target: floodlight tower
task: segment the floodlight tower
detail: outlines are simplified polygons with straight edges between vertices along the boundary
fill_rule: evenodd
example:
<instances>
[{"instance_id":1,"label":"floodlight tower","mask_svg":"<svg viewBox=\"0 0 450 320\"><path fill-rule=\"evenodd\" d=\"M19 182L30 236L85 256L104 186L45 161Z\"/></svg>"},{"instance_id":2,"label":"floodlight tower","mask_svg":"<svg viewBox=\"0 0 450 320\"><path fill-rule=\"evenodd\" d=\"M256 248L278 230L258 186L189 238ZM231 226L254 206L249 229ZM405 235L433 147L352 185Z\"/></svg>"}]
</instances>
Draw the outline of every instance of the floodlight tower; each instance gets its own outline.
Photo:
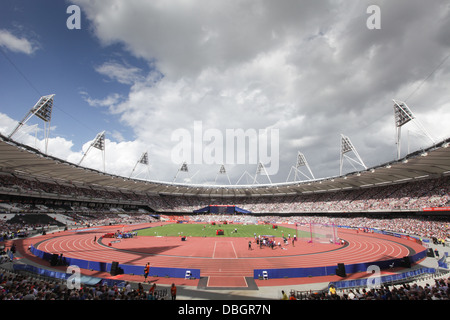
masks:
<instances>
[{"instance_id":1,"label":"floodlight tower","mask_svg":"<svg viewBox=\"0 0 450 320\"><path fill-rule=\"evenodd\" d=\"M30 120L33 115L44 121L44 132L45 148L45 152L47 155L48 146L48 142L50 130L50 125L53 103L53 99L56 94L50 94L52 95L43 96L40 98L33 108L31 108L27 114L11 133L7 138L11 138L24 124Z\"/></svg>"},{"instance_id":2,"label":"floodlight tower","mask_svg":"<svg viewBox=\"0 0 450 320\"><path fill-rule=\"evenodd\" d=\"M260 175L263 170L268 179L271 185L272 185L272 182L265 168L265 167L262 162L259 162L255 175L253 184L257 183L256 182L256 180L259 173Z\"/></svg>"},{"instance_id":3,"label":"floodlight tower","mask_svg":"<svg viewBox=\"0 0 450 320\"><path fill-rule=\"evenodd\" d=\"M401 127L411 121L415 123L424 134L427 137L431 140L433 144L436 144L434 140L415 116L405 102L393 100L394 104L393 109L394 107L394 112L396 131L397 158L400 159L401 147Z\"/></svg>"},{"instance_id":4,"label":"floodlight tower","mask_svg":"<svg viewBox=\"0 0 450 320\"><path fill-rule=\"evenodd\" d=\"M188 173L189 172L188 167L186 162L183 162L183 163L179 169L178 169L177 173L174 178L173 181L174 183L179 173L180 172L184 172Z\"/></svg>"},{"instance_id":5,"label":"floodlight tower","mask_svg":"<svg viewBox=\"0 0 450 320\"><path fill-rule=\"evenodd\" d=\"M88 149L81 159L78 165L82 164L81 163L84 159L91 149L92 147L100 150L101 152L102 150L103 170L105 173L105 131L101 131L103 132L98 133L96 137L92 143L90 145Z\"/></svg>"},{"instance_id":6,"label":"floodlight tower","mask_svg":"<svg viewBox=\"0 0 450 320\"><path fill-rule=\"evenodd\" d=\"M342 171L343 163L344 158L348 159L351 165L356 169L352 162L354 162L367 169L367 168L360 156L348 137L341 134L341 143L340 164L340 175L342 175ZM356 159L351 158L346 154L350 152L354 152L353 153L356 158Z\"/></svg>"},{"instance_id":7,"label":"floodlight tower","mask_svg":"<svg viewBox=\"0 0 450 320\"><path fill-rule=\"evenodd\" d=\"M130 179L132 175L136 168L139 164L146 166L147 170L148 177L150 176L149 165L148 156L148 152L144 152L136 163L129 177Z\"/></svg>"},{"instance_id":8,"label":"floodlight tower","mask_svg":"<svg viewBox=\"0 0 450 320\"><path fill-rule=\"evenodd\" d=\"M300 152L298 152L296 165L291 167L291 169L287 178L286 183L288 180L293 169L294 171L294 181L297 181L297 174L299 173L306 177L308 180L312 180L315 179L315 178L309 165L304 155ZM307 175L300 170L298 169L302 167L306 167L308 169L310 176Z\"/></svg>"},{"instance_id":9,"label":"floodlight tower","mask_svg":"<svg viewBox=\"0 0 450 320\"><path fill-rule=\"evenodd\" d=\"M231 186L231 183L228 173L227 173L224 165L222 164L220 168L218 173L216 174L215 183L217 182L217 178L219 174L225 174L227 177L229 183Z\"/></svg>"}]
</instances>

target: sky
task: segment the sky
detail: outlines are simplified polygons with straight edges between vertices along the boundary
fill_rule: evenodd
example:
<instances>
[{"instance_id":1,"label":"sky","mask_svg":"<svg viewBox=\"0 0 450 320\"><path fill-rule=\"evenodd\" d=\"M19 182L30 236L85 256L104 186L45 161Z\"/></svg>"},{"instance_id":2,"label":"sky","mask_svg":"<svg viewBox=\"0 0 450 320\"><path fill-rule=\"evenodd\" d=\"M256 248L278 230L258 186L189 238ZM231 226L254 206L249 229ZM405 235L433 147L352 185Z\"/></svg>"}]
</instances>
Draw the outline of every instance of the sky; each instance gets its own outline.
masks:
<instances>
[{"instance_id":1,"label":"sky","mask_svg":"<svg viewBox=\"0 0 450 320\"><path fill-rule=\"evenodd\" d=\"M0 16L0 132L7 137L41 97L55 93L47 154L103 172L103 152L89 147L98 133L105 131L105 172L121 176L168 182L204 184L230 184L275 183L312 178L305 165L294 175L298 152L303 154L316 180L340 175L341 135L348 136L366 168L398 159L392 98L406 102L416 119L401 128L401 156L450 137L450 4L445 0L338 1L287 0L273 1L128 0L80 0L62 1L40 0L2 0ZM35 116L11 138L44 151L44 123ZM343 174L365 169L354 161L343 160ZM148 155L149 167L137 162L145 151ZM187 164L188 172L180 171L183 161ZM72 4L80 11L67 10ZM222 165L227 174L218 173Z\"/></svg>"}]
</instances>

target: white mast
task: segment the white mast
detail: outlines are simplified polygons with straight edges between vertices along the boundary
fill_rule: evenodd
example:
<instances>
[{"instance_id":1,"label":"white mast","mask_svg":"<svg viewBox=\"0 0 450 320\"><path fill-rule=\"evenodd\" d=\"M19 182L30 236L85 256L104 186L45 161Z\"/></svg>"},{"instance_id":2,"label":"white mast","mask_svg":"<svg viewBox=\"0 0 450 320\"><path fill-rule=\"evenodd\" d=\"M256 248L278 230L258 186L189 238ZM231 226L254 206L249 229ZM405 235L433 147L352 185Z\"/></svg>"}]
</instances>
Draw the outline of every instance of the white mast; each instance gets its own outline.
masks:
<instances>
[{"instance_id":1,"label":"white mast","mask_svg":"<svg viewBox=\"0 0 450 320\"><path fill-rule=\"evenodd\" d=\"M50 130L50 124L52 112L54 94L50 94L52 95L43 96L40 98L33 108L31 108L27 114L11 133L7 138L11 138L24 124L30 120L33 115L44 121L44 130L45 150L44 154L47 154L48 148L48 142Z\"/></svg>"},{"instance_id":2,"label":"white mast","mask_svg":"<svg viewBox=\"0 0 450 320\"><path fill-rule=\"evenodd\" d=\"M91 149L92 147L100 150L101 152L102 150L103 170L105 173L105 131L101 131L103 132L98 133L96 137L92 143L90 145L87 151L86 151L78 164L79 166L84 159Z\"/></svg>"},{"instance_id":3,"label":"white mast","mask_svg":"<svg viewBox=\"0 0 450 320\"><path fill-rule=\"evenodd\" d=\"M291 169L286 181L287 183L291 174L292 170L294 170L294 181L298 181L297 180L298 173L302 175L308 179L309 180L314 180L315 178L309 165L304 155L300 152L298 152L296 165L291 167ZM310 176L307 175L300 170L301 167L305 167L308 169Z\"/></svg>"},{"instance_id":4,"label":"white mast","mask_svg":"<svg viewBox=\"0 0 450 320\"><path fill-rule=\"evenodd\" d=\"M342 170L344 158L348 160L349 160L350 164L356 169L356 168L353 164L353 162L367 169L367 168L360 156L348 137L342 134L341 135L341 142L340 163L340 175L342 175ZM351 158L346 154L351 152L353 152L353 153L356 158L357 159Z\"/></svg>"},{"instance_id":5,"label":"white mast","mask_svg":"<svg viewBox=\"0 0 450 320\"><path fill-rule=\"evenodd\" d=\"M434 145L436 143L429 133L427 131L420 122L415 116L405 102L393 100L394 104L393 109L394 107L394 112L396 131L397 158L400 159L401 149L401 127L411 121L416 124L426 137L428 137Z\"/></svg>"}]
</instances>

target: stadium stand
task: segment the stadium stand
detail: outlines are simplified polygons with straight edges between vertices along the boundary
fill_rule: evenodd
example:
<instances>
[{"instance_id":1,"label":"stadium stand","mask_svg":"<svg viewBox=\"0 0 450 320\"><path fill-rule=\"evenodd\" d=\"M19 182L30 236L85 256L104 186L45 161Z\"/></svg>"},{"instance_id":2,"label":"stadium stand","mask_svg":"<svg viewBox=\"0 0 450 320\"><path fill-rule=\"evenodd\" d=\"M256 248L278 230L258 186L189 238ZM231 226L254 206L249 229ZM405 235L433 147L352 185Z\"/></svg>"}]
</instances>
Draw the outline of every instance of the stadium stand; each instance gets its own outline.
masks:
<instances>
[{"instance_id":1,"label":"stadium stand","mask_svg":"<svg viewBox=\"0 0 450 320\"><path fill-rule=\"evenodd\" d=\"M269 222L333 224L366 228L373 228L404 233L431 239L437 244L444 245L449 241L450 185L447 147L439 147L436 152L443 154L441 163L438 159L442 156L427 156L428 162L419 154L411 156L410 167L397 169L398 179L394 181L388 174L377 168L373 179L369 171L361 173L364 179L357 174L335 178L341 181L352 181L352 187L344 187L336 181L326 180L316 182L310 187L306 184L282 186L286 191L279 195L274 187L265 194L258 194L257 187L246 193L237 187L233 196L223 197L212 194L208 196L174 194L174 185L145 185L141 182L96 172L44 155L35 150L0 137L0 241L30 236L43 231L49 231L61 227L152 222L158 219L177 219L201 221L227 218L208 215L192 215L193 211L209 205L234 205L249 211L250 215L235 215L228 218L242 222L254 222L260 220ZM0 272L0 300L37 300L41 299L72 300L152 299L139 288L134 289L102 285L71 291L55 281L35 278L31 275L23 275L3 268ZM449 279L443 277L430 284L420 282L380 288L375 290L353 289L340 290L336 296L326 292L306 294L306 299L381 300L448 300L450 296L448 285ZM32 166L36 160L41 165L36 168L45 169L45 174ZM8 252L2 251L2 262L8 261ZM24 158L22 164L16 167L14 160ZM329 187L322 189L317 186L322 182ZM413 177L407 175L418 168ZM391 166L401 166L399 161ZM179 186L188 190L191 186ZM427 211L427 207L437 210ZM415 168L411 163L416 161ZM427 175L427 168L431 168Z\"/></svg>"},{"instance_id":2,"label":"stadium stand","mask_svg":"<svg viewBox=\"0 0 450 320\"><path fill-rule=\"evenodd\" d=\"M1 267L11 262L7 257L8 252L4 250L1 252L2 262L0 269L0 300L156 300L160 298L154 295L150 296L147 291L140 287L131 288L129 282L122 286L115 284L110 285L98 283L93 285L84 285L79 289L69 289L65 281L58 279L45 278L29 273L24 273L5 269ZM327 291L315 291L296 293L296 297L305 300L450 300L449 277L444 274L438 277L432 275L425 278L414 279L373 289L362 287L339 289L334 295ZM330 221L339 224L383 229L408 233L430 238L441 239L449 236L449 225L424 218L392 219L374 219L366 217L348 218L314 217L313 220L318 223L326 223ZM244 223L254 221L256 217L247 215L234 216L216 215L183 216L199 222L224 219L236 219ZM1 229L3 236L12 240L20 235L10 231L21 225L17 224L10 225L4 220ZM298 221L299 217L263 216L264 221L278 221L282 218L284 222ZM99 217L92 216L86 220L90 225L110 223L110 219L103 219ZM32 235L33 230L44 227L40 224L30 224L21 230L27 230L26 236ZM130 222L142 219L141 215L128 215L128 220L122 217L120 222ZM306 221L311 221L311 217L302 217Z\"/></svg>"},{"instance_id":3,"label":"stadium stand","mask_svg":"<svg viewBox=\"0 0 450 320\"><path fill-rule=\"evenodd\" d=\"M8 194L12 200L15 196L36 203L55 205L63 200L70 202L83 202L92 207L104 206L114 200L122 206L126 206L134 208L145 208L150 211L191 213L195 210L204 206L215 204L239 206L254 213L293 213L374 212L419 211L427 207L446 207L450 201L450 176L446 176L436 179L432 179L361 189L292 196L271 196L259 197L212 199L200 197L189 197L165 195L150 196L146 194L128 193L118 190L108 190L97 187L89 187L73 185L63 185L56 183L42 182L37 179L32 179L4 173L0 175L0 193L5 201ZM41 211L36 204L33 208L27 207L25 203L13 205L6 203L1 203L0 209L8 212L33 211ZM43 207L44 210L52 209Z\"/></svg>"},{"instance_id":4,"label":"stadium stand","mask_svg":"<svg viewBox=\"0 0 450 320\"><path fill-rule=\"evenodd\" d=\"M159 300L163 298L167 298L167 289L156 290L152 295L144 287L132 288L128 282L123 286L103 284L101 283L88 286L84 285L79 288L69 288L65 280L60 280L42 279L28 275L10 271L4 269L0 269L0 300L96 300Z\"/></svg>"}]
</instances>

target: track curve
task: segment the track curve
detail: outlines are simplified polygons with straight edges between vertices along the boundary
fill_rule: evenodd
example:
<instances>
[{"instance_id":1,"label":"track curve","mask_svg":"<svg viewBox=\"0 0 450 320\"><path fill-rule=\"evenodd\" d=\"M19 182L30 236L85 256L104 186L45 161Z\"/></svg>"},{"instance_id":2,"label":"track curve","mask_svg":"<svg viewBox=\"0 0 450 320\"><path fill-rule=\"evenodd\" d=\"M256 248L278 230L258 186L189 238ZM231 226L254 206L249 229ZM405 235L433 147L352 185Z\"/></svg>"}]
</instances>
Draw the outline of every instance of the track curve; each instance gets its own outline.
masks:
<instances>
[{"instance_id":1,"label":"track curve","mask_svg":"<svg viewBox=\"0 0 450 320\"><path fill-rule=\"evenodd\" d=\"M136 265L144 265L148 262L157 267L186 268L200 269L203 276L253 276L253 269L292 268L300 268L330 266L338 263L351 264L388 260L409 256L425 248L415 242L400 238L380 234L358 233L354 230L344 229L338 229L338 236L346 241L347 245L343 246L331 244L312 244L305 241L298 241L294 246L290 245L282 249L258 248L254 244L252 250L247 249L249 238L200 238L190 237L187 242L175 237L140 237L124 239L120 242L109 245L111 239L98 239L107 232L113 232L126 227L121 226L106 227L64 232L56 236L50 237L45 236L34 238L34 246L40 250L51 253L63 254L67 257L93 261L108 262L117 261L121 264ZM127 226L124 231L146 227L146 225Z\"/></svg>"}]
</instances>

